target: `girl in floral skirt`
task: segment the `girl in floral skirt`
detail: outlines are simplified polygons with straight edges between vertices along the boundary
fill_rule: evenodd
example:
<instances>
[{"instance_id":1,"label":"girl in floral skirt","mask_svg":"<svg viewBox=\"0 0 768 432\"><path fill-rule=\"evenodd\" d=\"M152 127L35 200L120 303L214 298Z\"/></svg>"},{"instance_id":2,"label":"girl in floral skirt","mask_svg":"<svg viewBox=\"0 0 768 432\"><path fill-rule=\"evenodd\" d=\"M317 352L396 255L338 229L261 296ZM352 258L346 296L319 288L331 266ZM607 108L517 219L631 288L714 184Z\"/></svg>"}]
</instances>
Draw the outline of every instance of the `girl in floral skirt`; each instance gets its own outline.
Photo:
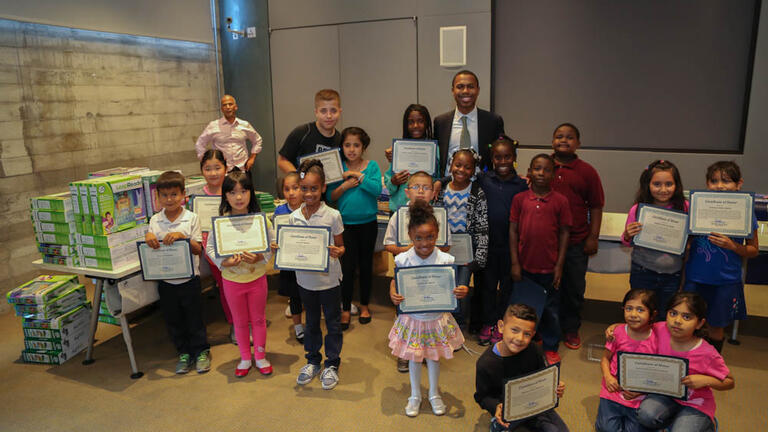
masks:
<instances>
[{"instance_id":1,"label":"girl in floral skirt","mask_svg":"<svg viewBox=\"0 0 768 432\"><path fill-rule=\"evenodd\" d=\"M421 362L426 359L429 378L429 401L434 415L443 415L446 411L446 407L440 395L438 386L439 370L439 357L453 358L453 351L462 346L464 338L456 322L450 313L446 312L399 314L389 334L389 344L393 355L409 361L411 392L405 411L407 416L414 417L419 413L421 401ZM399 268L443 264L453 264L454 257L435 248L439 227L431 207L425 201L417 200L412 203L409 210L408 232L413 245L408 251L395 256L395 266ZM394 279L390 287L390 296L393 303L398 305L406 299L396 291ZM454 295L459 299L465 297L469 288L463 284L454 288Z\"/></svg>"}]
</instances>

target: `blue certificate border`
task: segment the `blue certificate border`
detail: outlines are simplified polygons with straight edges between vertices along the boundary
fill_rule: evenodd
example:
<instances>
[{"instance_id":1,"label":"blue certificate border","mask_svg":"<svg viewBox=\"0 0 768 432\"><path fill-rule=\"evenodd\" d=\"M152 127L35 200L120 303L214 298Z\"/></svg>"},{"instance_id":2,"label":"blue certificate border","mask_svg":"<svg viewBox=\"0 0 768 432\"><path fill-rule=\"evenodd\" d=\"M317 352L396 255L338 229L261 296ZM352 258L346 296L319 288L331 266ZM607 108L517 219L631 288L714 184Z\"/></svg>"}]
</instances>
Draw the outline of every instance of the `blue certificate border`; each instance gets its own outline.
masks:
<instances>
[{"instance_id":1,"label":"blue certificate border","mask_svg":"<svg viewBox=\"0 0 768 432\"><path fill-rule=\"evenodd\" d=\"M450 268L453 273L452 281L454 289L456 286L456 266L449 264L436 264L434 265L417 266L407 267L396 267L394 273L395 288L397 293L400 293L400 274L404 272L422 272L429 269L438 268ZM398 313L407 314L413 313L436 312L452 312L456 309L458 302L454 294L453 296L451 304L448 308L428 309L403 309L401 304L397 306Z\"/></svg>"},{"instance_id":2,"label":"blue certificate border","mask_svg":"<svg viewBox=\"0 0 768 432\"><path fill-rule=\"evenodd\" d=\"M552 365L547 366L541 369L513 378L505 380L504 385L504 392L502 400L502 417L504 417L505 410L506 404L506 390L507 384L511 381L515 381L527 378L528 377L534 375L551 368L557 368L556 386L558 386L560 381L560 369L561 363L559 362ZM514 421L520 421L525 420L545 412L549 411L558 407L559 405L559 398L555 392L555 402L554 406L543 411L537 412L527 417L511 420ZM504 419L506 421L510 420Z\"/></svg>"},{"instance_id":3,"label":"blue certificate border","mask_svg":"<svg viewBox=\"0 0 768 432\"><path fill-rule=\"evenodd\" d=\"M217 198L220 202L221 198L221 195L202 195L194 194L189 197L188 206L187 204L187 209L197 214L195 211L195 202L197 198ZM211 229L213 225L212 219L213 221L212 217L211 220ZM203 232L207 232L205 231L203 230Z\"/></svg>"},{"instance_id":4,"label":"blue certificate border","mask_svg":"<svg viewBox=\"0 0 768 432\"><path fill-rule=\"evenodd\" d=\"M426 172L432 176L436 172L437 158L438 140L421 140L415 139L393 138L392 141L392 145L393 153L392 158L393 162L392 169L395 174L403 170L395 170L394 163L397 159L397 147L395 144L398 142L404 142L420 144L421 143L425 144L431 143L433 146L432 152L434 157L433 158L432 166L431 171ZM409 171L410 174L414 174L412 173Z\"/></svg>"},{"instance_id":5,"label":"blue certificate border","mask_svg":"<svg viewBox=\"0 0 768 432\"><path fill-rule=\"evenodd\" d=\"M440 206L432 206L433 210L442 209L442 211L445 215L445 226L441 228L438 235L438 239L435 246L439 247L448 246L448 235L446 230L448 229L447 212L444 207ZM404 205L399 207L395 213L397 218L396 229L395 238L396 236L396 245L402 247L408 246L412 243L404 243L400 241L400 237L399 235L401 226L401 220L400 213L401 209L405 208L407 212L409 205ZM445 240L441 243L440 239L441 236L444 236Z\"/></svg>"},{"instance_id":6,"label":"blue certificate border","mask_svg":"<svg viewBox=\"0 0 768 432\"><path fill-rule=\"evenodd\" d=\"M218 216L212 218L212 231L215 231L216 220L223 219L233 219L249 217L253 217L262 218L264 226L264 230L266 239L266 248L262 250L247 251L253 253L264 253L270 251L270 246L269 231L267 223L266 215L263 213L248 213L250 214L231 216ZM229 257L235 254L220 255L219 252L216 241L214 241L214 249L216 258L224 258Z\"/></svg>"},{"instance_id":7,"label":"blue certificate border","mask_svg":"<svg viewBox=\"0 0 768 432\"><path fill-rule=\"evenodd\" d=\"M138 241L136 242L139 259L141 270L143 280L147 281L166 280L190 278L195 277L193 255L191 251L191 247L190 240L187 238L183 239L175 240L174 244L181 242L187 244L187 249L189 252L188 258L189 258L188 264L191 271L189 275L170 278L164 277L150 277L148 278L144 270L144 255L142 252L142 245L146 245L146 241ZM158 241L162 244L162 241Z\"/></svg>"},{"instance_id":8,"label":"blue certificate border","mask_svg":"<svg viewBox=\"0 0 768 432\"><path fill-rule=\"evenodd\" d=\"M338 159L341 172L342 174L344 171L344 166L343 162L342 151L340 147L321 151L299 156L298 161L300 166L303 160L310 159L317 159L317 155L321 154L325 154L336 150ZM341 179L330 181L326 178L326 185L338 183L344 181L343 176ZM297 170L299 168L297 165Z\"/></svg>"},{"instance_id":9,"label":"blue certificate border","mask_svg":"<svg viewBox=\"0 0 768 432\"><path fill-rule=\"evenodd\" d=\"M678 360L682 360L685 365L685 371L683 377L689 375L689 360L681 357L657 354L644 353L630 352L618 351L616 355L617 355L617 379L620 386L622 385L621 362L621 357L625 354L636 356L658 357L667 358ZM651 394L658 394L674 398L680 400L687 400L688 392L686 388L683 397L679 398L672 396L668 394L651 392L645 392ZM687 387L684 384L683 387Z\"/></svg>"},{"instance_id":10,"label":"blue certificate border","mask_svg":"<svg viewBox=\"0 0 768 432\"><path fill-rule=\"evenodd\" d=\"M650 249L677 255L683 255L688 240L690 219L689 215L686 212L647 204L639 204L637 209L636 218L639 223L641 218L640 216L644 209L649 208L656 210L684 215L686 219L684 226L685 234L680 245L676 248L660 249L656 246L650 243L646 243L641 241L638 242L640 236L642 232L633 238L633 244Z\"/></svg>"},{"instance_id":11,"label":"blue certificate border","mask_svg":"<svg viewBox=\"0 0 768 432\"><path fill-rule=\"evenodd\" d=\"M324 269L320 270L310 269L303 269L295 267L278 266L280 250L278 247L275 257L273 267L278 270L302 271L311 272L326 273L329 271L330 259L330 255L329 251L326 251L326 260ZM322 230L327 231L328 239L328 245L330 245L332 237L332 233L330 227L324 226L315 226L293 225L282 225L278 227L276 236L279 238L279 231L285 227L295 228L317 230Z\"/></svg>"},{"instance_id":12,"label":"blue certificate border","mask_svg":"<svg viewBox=\"0 0 768 432\"><path fill-rule=\"evenodd\" d=\"M695 214L697 209L694 205L695 200L694 198L695 194L734 194L747 195L751 197L751 207L750 212L752 216L746 228L746 235L744 231L733 232L735 231L715 231L730 237L751 239L753 234L756 218L754 209L755 201L754 192L734 191L722 191L700 190L690 190L690 206L689 233L696 235L710 235L708 234L714 230L698 228L694 226L695 222Z\"/></svg>"}]
</instances>

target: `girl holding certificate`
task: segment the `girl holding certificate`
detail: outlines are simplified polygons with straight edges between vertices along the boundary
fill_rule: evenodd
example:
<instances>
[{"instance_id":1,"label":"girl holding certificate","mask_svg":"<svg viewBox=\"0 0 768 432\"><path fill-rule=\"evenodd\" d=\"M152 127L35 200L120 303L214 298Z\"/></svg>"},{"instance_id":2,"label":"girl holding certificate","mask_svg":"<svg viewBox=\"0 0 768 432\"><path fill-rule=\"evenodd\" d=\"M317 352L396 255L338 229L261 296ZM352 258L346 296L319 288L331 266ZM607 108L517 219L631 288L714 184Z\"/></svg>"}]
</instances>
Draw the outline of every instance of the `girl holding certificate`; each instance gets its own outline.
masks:
<instances>
[{"instance_id":1,"label":"girl holding certificate","mask_svg":"<svg viewBox=\"0 0 768 432\"><path fill-rule=\"evenodd\" d=\"M266 265L269 259L268 254L255 254L243 252L224 258L215 258L215 231L212 231L205 252L221 270L223 281L223 288L232 313L237 343L242 358L235 370L235 377L242 378L248 374L252 366L251 358L249 325L253 332L254 358L256 367L262 375L270 375L273 371L271 364L265 357L266 331L265 309L267 297ZM236 167L224 179L222 187L222 197L219 214L223 216L236 216L260 212L260 207L254 193L254 189L249 177ZM271 226L267 220L267 228L271 230ZM274 238L273 232L269 238Z\"/></svg>"},{"instance_id":2,"label":"girl holding certificate","mask_svg":"<svg viewBox=\"0 0 768 432\"><path fill-rule=\"evenodd\" d=\"M436 205L444 206L447 213L447 220L451 233L468 233L471 237L473 256L472 262L457 267L457 285L468 285L473 272L478 273L485 267L488 249L488 210L485 194L477 182L473 182L472 178L479 160L479 156L472 148L457 150L451 157L451 180L440 193L436 201ZM464 325L469 312L467 301L462 301L454 316L460 325ZM479 322L480 318L476 316L472 320ZM474 280L481 280L479 275Z\"/></svg>"},{"instance_id":3,"label":"girl holding certificate","mask_svg":"<svg viewBox=\"0 0 768 432\"><path fill-rule=\"evenodd\" d=\"M208 196L220 196L223 182L227 172L227 168L225 156L220 150L210 149L203 154L200 163L202 174L206 181L203 191ZM234 329L232 316L223 287L222 275L220 270L206 253L205 258L209 265L210 270L213 277L219 290L222 307L227 321L230 325L230 339L233 343L237 343L234 333ZM209 233L203 230L203 248L206 248Z\"/></svg>"},{"instance_id":4,"label":"girl holding certificate","mask_svg":"<svg viewBox=\"0 0 768 432\"><path fill-rule=\"evenodd\" d=\"M683 195L684 190L678 169L673 163L663 160L655 160L641 174L639 182L640 186L636 195L635 204L630 208L622 237L622 244L630 246L633 238L641 232L643 226L638 220L638 205L643 204L650 204L660 207L684 212L688 212L689 206ZM679 290L681 282L683 262L683 256L655 250L635 245L632 250L631 259L630 285L632 289L645 289L655 291L658 299L659 311L657 320L664 320L666 316L666 306L670 298Z\"/></svg>"},{"instance_id":5,"label":"girl holding certificate","mask_svg":"<svg viewBox=\"0 0 768 432\"><path fill-rule=\"evenodd\" d=\"M759 254L758 244L757 221L753 214L752 221L752 236L748 239L734 238L718 233L711 233L707 236L693 236L686 269L686 279L682 290L695 292L702 296L709 307L706 317L709 328L709 341L718 351L722 351L724 336L724 328L736 320L746 319L746 312L742 272L742 258L753 258ZM706 175L707 189L713 191L739 191L744 183L738 165L729 161L720 161L708 167Z\"/></svg>"},{"instance_id":6,"label":"girl holding certificate","mask_svg":"<svg viewBox=\"0 0 768 432\"><path fill-rule=\"evenodd\" d=\"M444 312L432 312L428 313L399 314L389 334L389 345L394 356L409 360L409 369L411 388L411 394L405 408L406 416L415 417L419 413L421 401L421 362L426 359L429 377L429 401L435 415L442 415L446 413L446 407L439 392L438 382L439 374L439 357L453 358L453 351L461 347L464 342L464 338L458 325L450 313ZM453 264L454 257L435 248L439 226L431 208L426 202L419 200L410 204L408 230L413 247L395 257L395 267L404 267L441 264ZM394 279L390 286L390 296L393 303L398 305L406 299L396 291ZM469 290L466 285L459 285L453 290L457 299L464 298Z\"/></svg>"},{"instance_id":7,"label":"girl holding certificate","mask_svg":"<svg viewBox=\"0 0 768 432\"><path fill-rule=\"evenodd\" d=\"M682 382L687 388L687 399L681 400L659 395L647 395L638 409L638 420L642 426L655 430L667 428L671 432L695 431L712 432L716 430L715 414L716 406L712 389L723 391L733 389L735 385L734 379L720 354L701 337L707 314L707 304L699 294L681 292L674 295L668 306L666 322L655 323L653 330L657 337L659 354L688 359L688 375L682 378Z\"/></svg>"},{"instance_id":8,"label":"girl holding certificate","mask_svg":"<svg viewBox=\"0 0 768 432\"><path fill-rule=\"evenodd\" d=\"M606 342L604 355L601 360L601 367L603 378L601 385L600 399L595 429L599 432L632 432L645 430L638 423L636 411L643 399L642 395L623 390L619 385L617 377L618 369L617 355L618 351L640 353L655 354L657 349L656 337L652 330L653 321L657 312L655 291L639 289L633 289L626 294L623 300L622 306L626 324L616 326L612 333L612 338Z\"/></svg>"},{"instance_id":9,"label":"girl holding certificate","mask_svg":"<svg viewBox=\"0 0 768 432\"><path fill-rule=\"evenodd\" d=\"M360 305L359 324L367 324L371 322L371 316L368 306L372 284L373 254L378 231L377 215L378 209L377 197L381 194L382 186L380 169L377 162L363 157L365 151L370 143L370 137L363 129L356 127L347 127L342 132L343 168L345 181L328 187L327 196L330 201L336 202L344 224L344 245L348 252L341 260L343 274L342 285L342 304L341 325L343 331L349 328L351 316L351 303L356 273L359 268Z\"/></svg>"},{"instance_id":10,"label":"girl holding certificate","mask_svg":"<svg viewBox=\"0 0 768 432\"><path fill-rule=\"evenodd\" d=\"M307 385L319 374L322 388L326 390L333 389L339 382L338 371L343 338L340 321L341 310L340 303L340 281L342 276L339 258L345 253L343 233L344 227L340 213L325 204L322 199L326 190L325 177L322 163L316 159L302 161L299 171L301 180L300 185L304 201L300 208L291 213L289 221L293 226L330 227L330 243L328 247L329 262L327 271L296 271L296 277L306 317L306 327L304 341L307 363L300 371L297 377L297 385ZM327 331L325 339L325 367L321 369L322 356L320 350L324 344L320 325L321 309L324 314ZM272 248L276 249L277 245L273 243Z\"/></svg>"},{"instance_id":11,"label":"girl holding certificate","mask_svg":"<svg viewBox=\"0 0 768 432\"><path fill-rule=\"evenodd\" d=\"M305 330L302 321L302 306L295 272L288 270L281 270L279 275L280 279L280 284L278 294L289 297L289 306L286 314L290 314L294 326L295 336L298 342L303 343ZM282 204L275 209L274 216L288 215L299 208L303 201L299 183L300 177L298 172L291 172L281 179L278 184L278 190L281 194L281 198L285 199L286 203Z\"/></svg>"}]
</instances>

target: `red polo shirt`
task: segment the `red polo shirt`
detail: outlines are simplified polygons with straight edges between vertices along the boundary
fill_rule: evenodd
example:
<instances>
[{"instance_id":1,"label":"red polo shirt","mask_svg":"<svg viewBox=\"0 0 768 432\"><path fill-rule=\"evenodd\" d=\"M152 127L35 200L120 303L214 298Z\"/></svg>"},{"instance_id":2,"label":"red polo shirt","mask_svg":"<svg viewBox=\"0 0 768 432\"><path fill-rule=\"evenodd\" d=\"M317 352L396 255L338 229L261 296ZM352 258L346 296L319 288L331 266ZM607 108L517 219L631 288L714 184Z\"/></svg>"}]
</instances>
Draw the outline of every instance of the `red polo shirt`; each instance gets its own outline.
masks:
<instances>
[{"instance_id":1,"label":"red polo shirt","mask_svg":"<svg viewBox=\"0 0 768 432\"><path fill-rule=\"evenodd\" d=\"M555 191L551 191L543 197L538 197L530 190L518 193L514 196L510 211L510 222L518 225L518 255L520 264L525 271L532 273L553 273L557 261L559 232L561 226L571 226L572 220L568 201L565 196Z\"/></svg>"},{"instance_id":2,"label":"red polo shirt","mask_svg":"<svg viewBox=\"0 0 768 432\"><path fill-rule=\"evenodd\" d=\"M565 196L569 203L573 222L570 233L570 244L575 244L584 240L589 235L589 208L603 208L605 200L600 178L596 170L589 164L577 158L567 164L556 162L552 189Z\"/></svg>"}]
</instances>

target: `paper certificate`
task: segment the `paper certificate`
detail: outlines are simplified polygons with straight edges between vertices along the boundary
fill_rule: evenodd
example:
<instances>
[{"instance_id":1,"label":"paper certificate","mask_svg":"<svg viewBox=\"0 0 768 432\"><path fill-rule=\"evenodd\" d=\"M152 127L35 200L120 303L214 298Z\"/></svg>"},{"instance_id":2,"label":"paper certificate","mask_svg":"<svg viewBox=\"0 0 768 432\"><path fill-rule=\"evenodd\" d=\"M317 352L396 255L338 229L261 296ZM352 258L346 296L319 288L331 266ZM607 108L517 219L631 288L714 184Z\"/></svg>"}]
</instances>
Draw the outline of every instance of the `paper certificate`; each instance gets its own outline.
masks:
<instances>
[{"instance_id":1,"label":"paper certificate","mask_svg":"<svg viewBox=\"0 0 768 432\"><path fill-rule=\"evenodd\" d=\"M405 170L412 174L419 171L423 171L431 175L435 172L435 166L437 151L437 141L431 140L415 140L393 139L392 169L395 174Z\"/></svg>"},{"instance_id":2,"label":"paper certificate","mask_svg":"<svg viewBox=\"0 0 768 432\"><path fill-rule=\"evenodd\" d=\"M329 227L285 225L279 225L277 229L277 235L279 248L276 254L274 268L282 270L328 272L330 256L328 247L331 243L331 232Z\"/></svg>"},{"instance_id":3,"label":"paper certificate","mask_svg":"<svg viewBox=\"0 0 768 432\"><path fill-rule=\"evenodd\" d=\"M221 196L191 195L190 202L191 211L197 214L200 221L202 231L207 232L211 231L212 225L211 221L213 217L219 216L219 207L221 203Z\"/></svg>"},{"instance_id":4,"label":"paper certificate","mask_svg":"<svg viewBox=\"0 0 768 432\"><path fill-rule=\"evenodd\" d=\"M223 216L213 218L213 231L215 236L214 249L217 258L231 256L237 253L245 252L256 253L262 253L266 252L270 249L267 231L267 224L265 215L262 213L257 213L235 216Z\"/></svg>"},{"instance_id":5,"label":"paper certificate","mask_svg":"<svg viewBox=\"0 0 768 432\"><path fill-rule=\"evenodd\" d=\"M558 406L557 388L559 381L559 363L524 376L509 380L505 384L503 411L503 419L507 422L521 420L531 417Z\"/></svg>"},{"instance_id":6,"label":"paper certificate","mask_svg":"<svg viewBox=\"0 0 768 432\"><path fill-rule=\"evenodd\" d=\"M457 305L457 300L453 291L456 286L455 281L455 265L429 265L423 266L395 268L395 284L397 292L405 298L398 306L399 313L448 312L455 310Z\"/></svg>"},{"instance_id":7,"label":"paper certificate","mask_svg":"<svg viewBox=\"0 0 768 432\"><path fill-rule=\"evenodd\" d=\"M290 214L283 214L281 215L273 215L273 226L275 230L276 235L278 231L278 227L282 225L289 225Z\"/></svg>"},{"instance_id":8,"label":"paper certificate","mask_svg":"<svg viewBox=\"0 0 768 432\"><path fill-rule=\"evenodd\" d=\"M664 395L683 400L687 398L687 387L681 383L681 379L688 375L688 359L669 356L624 352L619 351L617 355L617 364L618 368L617 375L619 384L623 389L643 393L651 393Z\"/></svg>"},{"instance_id":9,"label":"paper certificate","mask_svg":"<svg viewBox=\"0 0 768 432\"><path fill-rule=\"evenodd\" d=\"M453 264L460 265L466 265L474 260L474 251L473 251L471 235L467 233L452 233L451 246L449 254L453 255L455 259Z\"/></svg>"},{"instance_id":10,"label":"paper certificate","mask_svg":"<svg viewBox=\"0 0 768 432\"><path fill-rule=\"evenodd\" d=\"M690 219L689 226L691 234L702 234L706 235L712 232L720 233L732 237L738 237L751 238L753 231L754 199L752 193L732 192L698 191L692 191L690 199Z\"/></svg>"},{"instance_id":11,"label":"paper certificate","mask_svg":"<svg viewBox=\"0 0 768 432\"><path fill-rule=\"evenodd\" d=\"M189 278L194 276L194 266L189 239L182 239L174 241L170 246L162 245L157 249L150 248L144 241L137 242L138 252L142 273L144 280L161 280Z\"/></svg>"},{"instance_id":12,"label":"paper certificate","mask_svg":"<svg viewBox=\"0 0 768 432\"><path fill-rule=\"evenodd\" d=\"M638 213L637 220L642 224L642 228L639 234L634 237L634 244L639 246L681 256L685 250L688 236L688 217L687 213L662 208L654 206L641 204L638 208Z\"/></svg>"},{"instance_id":13,"label":"paper certificate","mask_svg":"<svg viewBox=\"0 0 768 432\"><path fill-rule=\"evenodd\" d=\"M318 159L323 165L323 169L326 180L326 184L332 184L343 180L343 173L344 171L341 159L341 154L339 149L333 149L329 150L305 155L299 158L299 165L305 160L312 159Z\"/></svg>"},{"instance_id":14,"label":"paper certificate","mask_svg":"<svg viewBox=\"0 0 768 432\"><path fill-rule=\"evenodd\" d=\"M407 246L412 243L408 234L408 228L409 218L408 205L397 208L397 238L396 240L397 246ZM448 244L447 237L447 214L445 208L437 206L433 208L434 215L438 222L439 231L436 246L445 246Z\"/></svg>"}]
</instances>

